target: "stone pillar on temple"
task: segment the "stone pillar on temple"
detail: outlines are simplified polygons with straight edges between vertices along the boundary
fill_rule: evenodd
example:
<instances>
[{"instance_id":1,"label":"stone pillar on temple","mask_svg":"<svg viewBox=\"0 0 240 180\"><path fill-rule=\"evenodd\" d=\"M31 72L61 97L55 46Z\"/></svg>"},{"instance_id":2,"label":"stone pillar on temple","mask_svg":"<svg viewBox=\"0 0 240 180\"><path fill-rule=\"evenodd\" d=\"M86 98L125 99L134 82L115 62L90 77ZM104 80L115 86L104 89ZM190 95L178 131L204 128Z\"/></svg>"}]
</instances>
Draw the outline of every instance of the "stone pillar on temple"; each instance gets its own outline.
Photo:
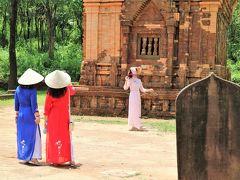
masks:
<instances>
[{"instance_id":1,"label":"stone pillar on temple","mask_svg":"<svg viewBox=\"0 0 240 180\"><path fill-rule=\"evenodd\" d=\"M110 115L114 114L123 115L127 115L128 97L128 93L122 89L128 71L131 66L140 66L142 69L139 75L144 87L149 88L154 88L155 94L142 94L142 115L158 117L167 116L173 116L175 112L175 98L180 89L193 82L207 76L210 72L214 72L219 76L226 79L230 77L229 72L226 66L227 56L226 41L227 43L227 29L230 22L232 13L237 0L190 0L186 1L180 0L83 0L84 4L84 38L83 51L84 57L81 70L80 86L77 89L77 94L74 98L74 109L75 114L81 114Z\"/></svg>"},{"instance_id":2,"label":"stone pillar on temple","mask_svg":"<svg viewBox=\"0 0 240 180\"><path fill-rule=\"evenodd\" d=\"M200 1L177 1L179 8L180 21L179 28L179 49L178 53L179 73L179 82L178 87L182 88L188 84L193 82L208 75L211 70L220 76L227 79L229 78L229 73L226 67L227 55L227 50L226 46L227 40L227 29L229 24L230 24L232 12L233 11L234 5L237 1L232 1L228 0L224 1L220 0L210 1L212 0L204 0ZM182 80L186 78L186 81Z\"/></svg>"},{"instance_id":3,"label":"stone pillar on temple","mask_svg":"<svg viewBox=\"0 0 240 180\"><path fill-rule=\"evenodd\" d=\"M80 83L88 85L113 86L117 86L118 82L118 67L120 59L120 21L119 21L122 5L123 0L84 0L84 43L83 47L84 51L84 59L81 76ZM94 81L92 84L89 80L89 76L94 76Z\"/></svg>"},{"instance_id":4,"label":"stone pillar on temple","mask_svg":"<svg viewBox=\"0 0 240 180\"><path fill-rule=\"evenodd\" d=\"M122 69L131 67L132 66L139 66L143 68L139 76L142 76L143 86L148 87L170 89L173 87L172 77L173 79L173 61L175 53L175 38L177 23L178 19L174 17L178 11L174 3L168 0L144 0L140 1L136 0L125 0L123 4L121 20L122 52L122 62L124 64Z\"/></svg>"}]
</instances>

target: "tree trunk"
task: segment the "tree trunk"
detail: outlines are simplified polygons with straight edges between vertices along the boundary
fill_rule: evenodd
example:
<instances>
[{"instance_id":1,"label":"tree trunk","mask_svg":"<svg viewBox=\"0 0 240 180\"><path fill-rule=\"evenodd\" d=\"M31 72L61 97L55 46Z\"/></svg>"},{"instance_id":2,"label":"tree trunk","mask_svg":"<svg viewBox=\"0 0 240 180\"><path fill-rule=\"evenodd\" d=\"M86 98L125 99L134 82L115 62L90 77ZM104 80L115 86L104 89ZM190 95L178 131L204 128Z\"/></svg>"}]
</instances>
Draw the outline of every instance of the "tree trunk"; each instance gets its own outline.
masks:
<instances>
[{"instance_id":1,"label":"tree trunk","mask_svg":"<svg viewBox=\"0 0 240 180\"><path fill-rule=\"evenodd\" d=\"M51 18L49 19L48 20L48 34L49 38L47 39L49 39L48 46L48 55L50 59L53 59L54 57L54 40L55 42L54 32L53 19Z\"/></svg>"},{"instance_id":2,"label":"tree trunk","mask_svg":"<svg viewBox=\"0 0 240 180\"><path fill-rule=\"evenodd\" d=\"M54 51L55 35L55 17L56 5L55 5L52 7L51 8L49 3L47 7L47 12L48 28L48 40L49 38L48 45L48 55L50 59L53 59L54 57Z\"/></svg>"},{"instance_id":3,"label":"tree trunk","mask_svg":"<svg viewBox=\"0 0 240 180\"><path fill-rule=\"evenodd\" d=\"M61 36L63 42L64 39L64 23L66 22L62 22L61 26L60 24L61 32Z\"/></svg>"},{"instance_id":4,"label":"tree trunk","mask_svg":"<svg viewBox=\"0 0 240 180\"><path fill-rule=\"evenodd\" d=\"M8 89L15 89L17 85L17 71L16 54L16 49L15 51L16 45L16 30L17 12L18 0L11 0L11 9L10 26L10 37L9 54L10 72L8 83Z\"/></svg>"},{"instance_id":5,"label":"tree trunk","mask_svg":"<svg viewBox=\"0 0 240 180\"><path fill-rule=\"evenodd\" d=\"M35 14L35 38L39 38L39 32L38 21L39 23L38 19L38 16L39 15Z\"/></svg>"},{"instance_id":6,"label":"tree trunk","mask_svg":"<svg viewBox=\"0 0 240 180\"><path fill-rule=\"evenodd\" d=\"M39 24L37 12L35 12L35 22L34 20L35 26L35 37L37 40L38 48L38 52L40 50L40 46L39 35Z\"/></svg>"},{"instance_id":7,"label":"tree trunk","mask_svg":"<svg viewBox=\"0 0 240 180\"><path fill-rule=\"evenodd\" d=\"M30 18L31 13L29 12L29 8L27 3L27 13L26 11L27 17L27 39L30 39L30 34L31 20L31 16Z\"/></svg>"},{"instance_id":8,"label":"tree trunk","mask_svg":"<svg viewBox=\"0 0 240 180\"><path fill-rule=\"evenodd\" d=\"M20 22L21 26L20 24L20 30L18 36L21 37L24 32L24 15L23 11L21 7L19 7L19 12ZM24 38L24 35L23 36Z\"/></svg>"},{"instance_id":9,"label":"tree trunk","mask_svg":"<svg viewBox=\"0 0 240 180\"><path fill-rule=\"evenodd\" d=\"M6 6L4 13L2 26L1 37L1 45L4 49L5 48L7 44L6 33L6 28L7 16L7 12L8 6Z\"/></svg>"},{"instance_id":10,"label":"tree trunk","mask_svg":"<svg viewBox=\"0 0 240 180\"><path fill-rule=\"evenodd\" d=\"M44 34L43 23L43 19L40 19L40 29L41 39L40 50L43 51L44 43Z\"/></svg>"},{"instance_id":11,"label":"tree trunk","mask_svg":"<svg viewBox=\"0 0 240 180\"><path fill-rule=\"evenodd\" d=\"M76 16L77 28L78 26L80 36L79 39L81 45L82 45L83 39L83 28L81 22L82 24L82 15L81 17L81 18L80 18Z\"/></svg>"}]
</instances>

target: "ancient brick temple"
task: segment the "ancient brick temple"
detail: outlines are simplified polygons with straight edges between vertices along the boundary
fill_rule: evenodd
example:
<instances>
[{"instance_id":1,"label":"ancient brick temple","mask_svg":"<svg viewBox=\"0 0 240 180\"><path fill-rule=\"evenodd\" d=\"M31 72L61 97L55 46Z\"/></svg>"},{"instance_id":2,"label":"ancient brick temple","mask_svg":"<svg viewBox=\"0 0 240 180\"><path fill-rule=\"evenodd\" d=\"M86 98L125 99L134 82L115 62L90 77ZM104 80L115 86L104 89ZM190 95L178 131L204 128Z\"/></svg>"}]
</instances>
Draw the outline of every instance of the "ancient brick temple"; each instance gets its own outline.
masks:
<instances>
[{"instance_id":1,"label":"ancient brick temple","mask_svg":"<svg viewBox=\"0 0 240 180\"><path fill-rule=\"evenodd\" d=\"M159 117L164 116L173 116L175 113L175 98L180 89L189 84L206 76L211 72L214 72L225 79L229 79L230 75L226 66L227 52L226 48L227 36L227 28L231 20L232 13L237 0L84 0L84 62L82 63L80 85L77 89L77 94L73 99L72 108L73 114L112 115L127 115L128 99L129 92L123 91L124 78L127 74L129 67L134 66L141 66L142 70L140 76L144 86L154 88L155 93L142 95L142 115Z\"/></svg>"}]
</instances>

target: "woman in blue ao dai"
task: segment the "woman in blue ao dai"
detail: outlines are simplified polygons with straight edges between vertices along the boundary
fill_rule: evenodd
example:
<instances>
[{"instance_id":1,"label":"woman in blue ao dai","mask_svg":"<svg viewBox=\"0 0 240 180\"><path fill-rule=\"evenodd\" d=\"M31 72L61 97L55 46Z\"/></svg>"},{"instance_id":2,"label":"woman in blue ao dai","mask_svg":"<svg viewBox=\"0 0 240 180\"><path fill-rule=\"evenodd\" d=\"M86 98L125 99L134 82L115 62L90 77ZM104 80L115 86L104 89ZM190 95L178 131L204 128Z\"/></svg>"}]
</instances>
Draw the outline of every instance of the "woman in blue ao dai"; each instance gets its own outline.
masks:
<instances>
[{"instance_id":1,"label":"woman in blue ao dai","mask_svg":"<svg viewBox=\"0 0 240 180\"><path fill-rule=\"evenodd\" d=\"M29 162L35 165L40 165L37 159L41 159L41 137L39 124L40 122L40 117L38 109L37 100L37 91L34 85L35 85L43 80L43 76L32 70L28 69L18 80L19 85L16 89L15 96L14 101L15 99L16 122L17 128L17 156L19 160L23 160L25 162Z\"/></svg>"}]
</instances>

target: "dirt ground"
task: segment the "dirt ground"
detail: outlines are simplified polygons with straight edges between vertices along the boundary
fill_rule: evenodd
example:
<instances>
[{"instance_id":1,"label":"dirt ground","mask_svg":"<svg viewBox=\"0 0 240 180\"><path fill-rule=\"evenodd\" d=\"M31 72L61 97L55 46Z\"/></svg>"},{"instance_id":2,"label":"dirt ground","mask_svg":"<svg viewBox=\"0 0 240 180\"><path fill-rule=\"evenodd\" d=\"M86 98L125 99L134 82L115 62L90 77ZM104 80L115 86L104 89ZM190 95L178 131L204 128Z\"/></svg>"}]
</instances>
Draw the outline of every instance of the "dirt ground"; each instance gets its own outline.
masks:
<instances>
[{"instance_id":1,"label":"dirt ground","mask_svg":"<svg viewBox=\"0 0 240 180\"><path fill-rule=\"evenodd\" d=\"M0 179L3 180L19 180L23 179L46 180L63 180L91 180L115 180L119 179L138 180L177 180L176 139L175 134L165 133L159 133L154 129L150 129L146 132L130 132L125 125L116 125L81 122L75 123L75 128L73 134L73 136L75 159L79 166L77 169L72 169L67 166L60 167L46 166L48 165L38 166L30 166L19 163L16 157L16 130L14 118L14 113L11 107L0 107ZM42 133L42 137L43 163L45 160L45 135Z\"/></svg>"}]
</instances>

